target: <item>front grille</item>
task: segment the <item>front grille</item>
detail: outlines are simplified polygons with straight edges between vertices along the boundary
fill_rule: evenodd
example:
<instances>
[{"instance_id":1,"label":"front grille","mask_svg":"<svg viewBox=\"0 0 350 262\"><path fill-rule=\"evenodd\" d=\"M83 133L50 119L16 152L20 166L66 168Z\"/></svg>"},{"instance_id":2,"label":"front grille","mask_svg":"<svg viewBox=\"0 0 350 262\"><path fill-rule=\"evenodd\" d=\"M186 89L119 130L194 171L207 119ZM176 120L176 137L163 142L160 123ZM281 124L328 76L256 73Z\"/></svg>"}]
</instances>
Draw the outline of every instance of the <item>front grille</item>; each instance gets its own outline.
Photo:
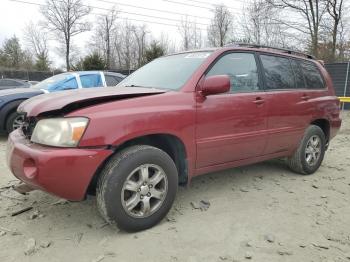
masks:
<instances>
[{"instance_id":1,"label":"front grille","mask_svg":"<svg viewBox=\"0 0 350 262\"><path fill-rule=\"evenodd\" d=\"M21 130L27 139L30 139L34 130L35 126L37 122L36 118L32 117L25 117L22 125Z\"/></svg>"}]
</instances>

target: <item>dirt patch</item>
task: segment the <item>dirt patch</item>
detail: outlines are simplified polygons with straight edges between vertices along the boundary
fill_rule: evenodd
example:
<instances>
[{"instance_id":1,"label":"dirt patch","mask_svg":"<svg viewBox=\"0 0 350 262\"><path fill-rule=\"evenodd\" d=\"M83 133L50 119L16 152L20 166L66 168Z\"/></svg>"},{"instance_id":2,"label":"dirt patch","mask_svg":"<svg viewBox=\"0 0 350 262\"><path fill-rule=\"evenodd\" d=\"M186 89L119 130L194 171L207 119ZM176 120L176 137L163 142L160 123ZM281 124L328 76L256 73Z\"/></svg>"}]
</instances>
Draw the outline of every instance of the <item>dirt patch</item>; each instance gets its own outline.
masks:
<instances>
[{"instance_id":1,"label":"dirt patch","mask_svg":"<svg viewBox=\"0 0 350 262\"><path fill-rule=\"evenodd\" d=\"M75 203L62 200L39 191L35 191L23 196L13 191L11 186L18 183L8 170L5 159L6 137L0 138L0 261L142 261L271 261L350 261L350 113L346 112L343 116L343 126L338 136L332 141L322 166L316 174L311 176L301 176L290 172L282 161L276 160L202 176L195 179L189 188L180 188L175 204L166 219L152 229L134 234L120 232L116 227L107 225L98 214L94 198L90 198L86 201ZM33 208L15 216L10 215L29 207Z\"/></svg>"}]
</instances>

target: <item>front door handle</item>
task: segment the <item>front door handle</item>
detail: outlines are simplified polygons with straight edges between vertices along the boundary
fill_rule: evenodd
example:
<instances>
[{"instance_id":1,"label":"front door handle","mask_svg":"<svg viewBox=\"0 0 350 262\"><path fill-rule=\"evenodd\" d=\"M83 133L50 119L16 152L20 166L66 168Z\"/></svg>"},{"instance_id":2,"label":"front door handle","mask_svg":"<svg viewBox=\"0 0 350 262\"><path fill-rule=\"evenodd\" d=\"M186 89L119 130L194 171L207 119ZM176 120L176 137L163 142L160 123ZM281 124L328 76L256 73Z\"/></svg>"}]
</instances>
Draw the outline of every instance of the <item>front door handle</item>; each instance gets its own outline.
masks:
<instances>
[{"instance_id":1,"label":"front door handle","mask_svg":"<svg viewBox=\"0 0 350 262\"><path fill-rule=\"evenodd\" d=\"M260 97L258 97L252 102L255 103L256 105L260 105L266 102L265 101L265 100Z\"/></svg>"}]
</instances>

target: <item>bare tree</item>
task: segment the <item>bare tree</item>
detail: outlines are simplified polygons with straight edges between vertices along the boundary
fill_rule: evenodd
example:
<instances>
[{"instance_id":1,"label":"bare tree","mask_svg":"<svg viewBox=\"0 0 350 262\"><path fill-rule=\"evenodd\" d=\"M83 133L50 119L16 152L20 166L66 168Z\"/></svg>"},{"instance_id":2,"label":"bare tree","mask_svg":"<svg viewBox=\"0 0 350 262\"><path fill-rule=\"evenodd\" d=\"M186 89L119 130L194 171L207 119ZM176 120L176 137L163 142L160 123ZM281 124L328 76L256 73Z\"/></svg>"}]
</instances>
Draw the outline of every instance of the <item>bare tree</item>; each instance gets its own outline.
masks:
<instances>
[{"instance_id":1,"label":"bare tree","mask_svg":"<svg viewBox=\"0 0 350 262\"><path fill-rule=\"evenodd\" d=\"M182 48L185 50L201 48L202 46L202 34L201 29L196 25L198 24L194 21L190 21L187 15L186 17L182 19L180 24L178 27L179 32L182 38Z\"/></svg>"},{"instance_id":2,"label":"bare tree","mask_svg":"<svg viewBox=\"0 0 350 262\"><path fill-rule=\"evenodd\" d=\"M70 70L70 49L71 45L72 37L76 35L89 30L90 26L84 19L91 11L90 7L83 5L82 0L46 0L46 4L41 7L41 12L46 20L47 28L55 32L58 40L64 39L66 65L67 71Z\"/></svg>"},{"instance_id":3,"label":"bare tree","mask_svg":"<svg viewBox=\"0 0 350 262\"><path fill-rule=\"evenodd\" d=\"M117 23L116 22L118 13L114 6L107 14L98 16L97 19L93 37L90 45L92 46L95 52L99 53L103 57L106 62L107 69L111 69L112 65L113 56L112 51L112 44L115 31L117 27Z\"/></svg>"},{"instance_id":4,"label":"bare tree","mask_svg":"<svg viewBox=\"0 0 350 262\"><path fill-rule=\"evenodd\" d=\"M133 31L134 25L127 21L119 25L118 29L114 38L114 49L117 55L117 59L119 67L128 70L136 68L136 62L137 50L135 38Z\"/></svg>"},{"instance_id":5,"label":"bare tree","mask_svg":"<svg viewBox=\"0 0 350 262\"><path fill-rule=\"evenodd\" d=\"M35 56L36 60L36 64L37 70L41 70L44 71L49 70L49 66L50 64L48 54L49 50L48 45L48 37L47 32L43 31L37 24L35 24L31 21L25 26L24 33L24 40L26 43L31 53Z\"/></svg>"},{"instance_id":6,"label":"bare tree","mask_svg":"<svg viewBox=\"0 0 350 262\"><path fill-rule=\"evenodd\" d=\"M293 13L300 15L301 19L293 19L298 21L293 21L286 19L281 19L277 21L281 23L287 25L294 30L301 32L301 33L310 37L310 47L312 55L318 56L318 48L320 37L320 32L323 18L326 11L326 4L325 0L269 0L267 1L276 8L280 10L286 10ZM285 14L285 17L292 17L289 13L289 15Z\"/></svg>"},{"instance_id":7,"label":"bare tree","mask_svg":"<svg viewBox=\"0 0 350 262\"><path fill-rule=\"evenodd\" d=\"M243 14L241 20L242 33L244 37L245 41L252 43L268 45L269 46L279 46L284 47L286 44L287 36L285 32L285 26L282 24L275 21L279 19L278 11L277 13L276 10L272 9L270 4L264 0L253 0L248 6L243 9Z\"/></svg>"},{"instance_id":8,"label":"bare tree","mask_svg":"<svg viewBox=\"0 0 350 262\"><path fill-rule=\"evenodd\" d=\"M159 38L159 45L165 50L165 54L174 53L175 53L177 49L176 48L176 43L172 40L169 39L169 36L167 32L162 32Z\"/></svg>"},{"instance_id":9,"label":"bare tree","mask_svg":"<svg viewBox=\"0 0 350 262\"><path fill-rule=\"evenodd\" d=\"M224 46L227 42L230 36L229 34L230 34L232 28L233 16L225 5L218 5L217 7L216 5L214 12L214 16L209 27L208 28L208 36L209 44L212 46Z\"/></svg>"},{"instance_id":10,"label":"bare tree","mask_svg":"<svg viewBox=\"0 0 350 262\"><path fill-rule=\"evenodd\" d=\"M332 22L332 26L331 33L332 37L331 54L331 61L334 61L336 58L336 53L339 31L340 24L343 18L343 14L344 2L343 0L327 0L327 11L331 18Z\"/></svg>"},{"instance_id":11,"label":"bare tree","mask_svg":"<svg viewBox=\"0 0 350 262\"><path fill-rule=\"evenodd\" d=\"M135 42L137 46L137 51L136 55L137 63L137 67L139 67L143 65L143 60L146 47L146 37L147 33L146 26L144 25L142 26L134 26L133 25L132 30L135 40Z\"/></svg>"}]
</instances>

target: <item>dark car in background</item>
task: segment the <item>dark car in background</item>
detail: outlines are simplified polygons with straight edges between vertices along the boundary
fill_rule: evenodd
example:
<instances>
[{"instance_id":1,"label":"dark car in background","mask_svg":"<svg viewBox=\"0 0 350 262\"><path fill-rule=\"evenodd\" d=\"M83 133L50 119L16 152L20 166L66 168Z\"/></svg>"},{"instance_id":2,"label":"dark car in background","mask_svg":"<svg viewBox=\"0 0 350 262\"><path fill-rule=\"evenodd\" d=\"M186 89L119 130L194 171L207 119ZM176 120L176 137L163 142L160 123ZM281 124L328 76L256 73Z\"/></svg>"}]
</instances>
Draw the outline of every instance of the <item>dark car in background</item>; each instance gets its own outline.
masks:
<instances>
[{"instance_id":1,"label":"dark car in background","mask_svg":"<svg viewBox=\"0 0 350 262\"><path fill-rule=\"evenodd\" d=\"M25 80L15 79L3 78L5 79L0 79L0 90L6 89L21 88L27 88L32 86L32 82L31 84L30 82Z\"/></svg>"},{"instance_id":2,"label":"dark car in background","mask_svg":"<svg viewBox=\"0 0 350 262\"><path fill-rule=\"evenodd\" d=\"M38 95L60 91L67 90L113 86L117 85L125 76L119 73L98 71L81 71L79 72L69 72L56 75L40 82L30 88L18 88L14 89L0 90L0 132L5 132L9 133L20 126L23 120L23 116L17 113L17 106L25 100Z\"/></svg>"}]
</instances>

